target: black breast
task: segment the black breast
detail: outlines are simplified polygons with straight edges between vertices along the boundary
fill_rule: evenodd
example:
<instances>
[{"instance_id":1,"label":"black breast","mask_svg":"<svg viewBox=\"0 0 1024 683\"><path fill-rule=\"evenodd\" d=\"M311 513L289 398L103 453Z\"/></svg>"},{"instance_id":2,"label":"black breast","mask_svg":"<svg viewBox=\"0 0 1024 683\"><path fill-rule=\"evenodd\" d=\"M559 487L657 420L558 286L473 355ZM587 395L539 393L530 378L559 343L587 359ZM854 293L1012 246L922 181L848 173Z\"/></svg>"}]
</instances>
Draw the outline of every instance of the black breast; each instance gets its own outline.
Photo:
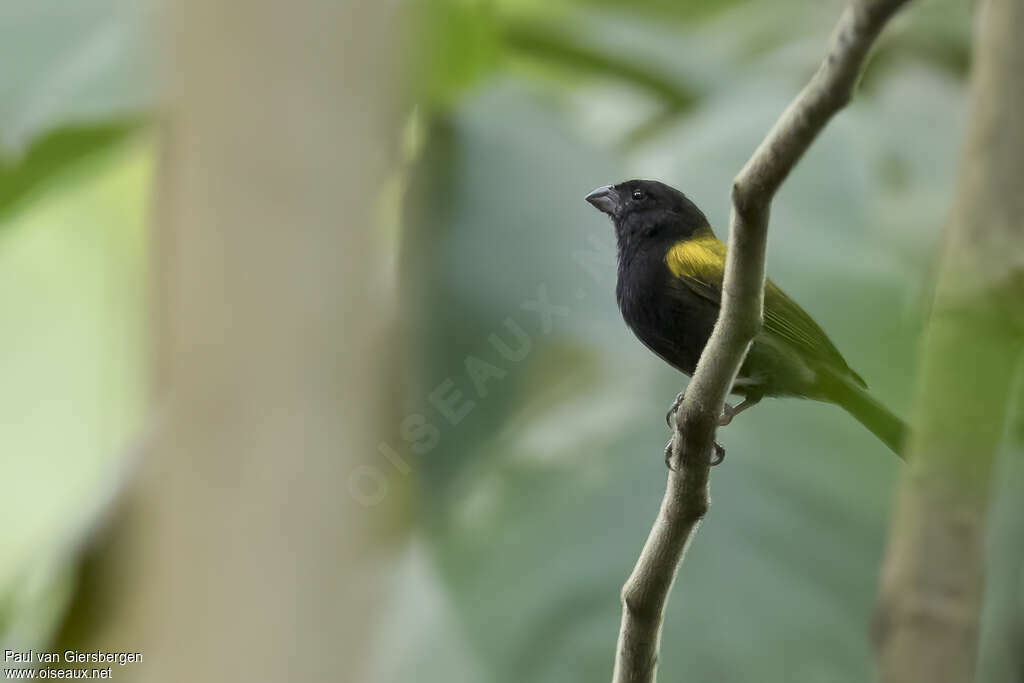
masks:
<instances>
[{"instance_id":1,"label":"black breast","mask_svg":"<svg viewBox=\"0 0 1024 683\"><path fill-rule=\"evenodd\" d=\"M718 307L675 280L664 261L665 250L646 248L632 253L626 251L620 254L616 294L619 307L625 321L642 343L664 360L682 372L692 375L700 355L711 333L718 314Z\"/></svg>"}]
</instances>

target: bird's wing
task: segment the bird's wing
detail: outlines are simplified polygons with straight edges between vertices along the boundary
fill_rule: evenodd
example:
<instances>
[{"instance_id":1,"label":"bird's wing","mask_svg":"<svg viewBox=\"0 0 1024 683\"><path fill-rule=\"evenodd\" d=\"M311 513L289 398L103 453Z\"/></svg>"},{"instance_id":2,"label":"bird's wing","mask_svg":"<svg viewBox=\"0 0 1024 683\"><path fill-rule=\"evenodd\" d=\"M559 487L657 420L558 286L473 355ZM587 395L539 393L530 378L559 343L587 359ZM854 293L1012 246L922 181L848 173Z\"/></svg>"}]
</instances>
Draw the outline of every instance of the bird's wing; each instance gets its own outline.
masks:
<instances>
[{"instance_id":1,"label":"bird's wing","mask_svg":"<svg viewBox=\"0 0 1024 683\"><path fill-rule=\"evenodd\" d=\"M711 302L716 306L720 306L726 249L726 245L709 233L705 236L698 236L678 242L667 251L665 261L671 273L683 284L694 293Z\"/></svg>"},{"instance_id":2,"label":"bird's wing","mask_svg":"<svg viewBox=\"0 0 1024 683\"><path fill-rule=\"evenodd\" d=\"M805 356L825 363L849 375L859 384L863 385L863 380L849 368L842 356L824 332L804 310L784 293L775 283L768 279L766 283L764 309L764 333L782 340ZM709 233L704 236L699 236L679 242L669 249L665 261L672 274L691 291L720 307L726 249L726 245Z\"/></svg>"},{"instance_id":3,"label":"bird's wing","mask_svg":"<svg viewBox=\"0 0 1024 683\"><path fill-rule=\"evenodd\" d=\"M797 304L784 293L775 283L768 279L766 283L764 314L764 331L783 339L811 357L820 360L837 369L849 372L857 382L863 384L863 380L850 369L842 356L818 324Z\"/></svg>"}]
</instances>

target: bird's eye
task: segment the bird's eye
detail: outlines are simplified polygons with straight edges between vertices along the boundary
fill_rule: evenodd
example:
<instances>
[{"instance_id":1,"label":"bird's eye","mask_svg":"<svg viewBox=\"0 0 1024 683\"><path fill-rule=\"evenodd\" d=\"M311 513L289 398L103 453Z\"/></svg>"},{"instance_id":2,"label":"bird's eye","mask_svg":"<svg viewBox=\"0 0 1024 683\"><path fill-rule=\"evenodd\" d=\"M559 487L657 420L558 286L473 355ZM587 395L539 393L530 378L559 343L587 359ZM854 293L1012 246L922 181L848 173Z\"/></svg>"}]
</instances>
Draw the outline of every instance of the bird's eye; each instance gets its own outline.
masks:
<instances>
[{"instance_id":1,"label":"bird's eye","mask_svg":"<svg viewBox=\"0 0 1024 683\"><path fill-rule=\"evenodd\" d=\"M645 196L643 192L639 190L635 190L632 195L632 199L636 201L638 201L642 200Z\"/></svg>"}]
</instances>

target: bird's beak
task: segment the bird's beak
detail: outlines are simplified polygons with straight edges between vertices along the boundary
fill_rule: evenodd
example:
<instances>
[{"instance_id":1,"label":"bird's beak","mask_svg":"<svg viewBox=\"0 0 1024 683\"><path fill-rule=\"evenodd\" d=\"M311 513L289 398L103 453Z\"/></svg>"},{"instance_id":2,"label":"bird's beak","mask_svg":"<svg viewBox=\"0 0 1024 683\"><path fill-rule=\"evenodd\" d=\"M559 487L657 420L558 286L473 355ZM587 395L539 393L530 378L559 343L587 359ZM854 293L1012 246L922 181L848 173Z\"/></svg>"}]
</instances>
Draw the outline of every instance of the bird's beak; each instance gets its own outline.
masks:
<instances>
[{"instance_id":1,"label":"bird's beak","mask_svg":"<svg viewBox=\"0 0 1024 683\"><path fill-rule=\"evenodd\" d=\"M584 198L597 209L611 216L615 216L619 206L620 198L618 193L612 185L607 185L596 188Z\"/></svg>"}]
</instances>

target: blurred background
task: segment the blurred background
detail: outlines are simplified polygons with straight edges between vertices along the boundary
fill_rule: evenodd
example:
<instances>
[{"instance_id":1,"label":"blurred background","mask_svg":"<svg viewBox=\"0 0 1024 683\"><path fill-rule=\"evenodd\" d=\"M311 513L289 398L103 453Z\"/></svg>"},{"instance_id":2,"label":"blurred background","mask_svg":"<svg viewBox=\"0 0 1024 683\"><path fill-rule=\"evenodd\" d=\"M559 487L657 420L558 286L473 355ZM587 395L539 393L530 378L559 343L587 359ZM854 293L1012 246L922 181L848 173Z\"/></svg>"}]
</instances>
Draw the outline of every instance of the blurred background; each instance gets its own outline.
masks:
<instances>
[{"instance_id":1,"label":"blurred background","mask_svg":"<svg viewBox=\"0 0 1024 683\"><path fill-rule=\"evenodd\" d=\"M776 118L816 68L842 3L787 0L642 0L625 5L604 0L432 0L415 4L399 164L380 199L378 230L399 297L402 351L387 379L394 430L383 430L374 469L337 482L338 496L355 496L370 514L390 496L400 496L410 520L376 637L375 681L593 681L609 677L620 613L618 593L642 546L664 489L665 410L686 380L645 350L623 325L614 301L614 246L610 223L582 200L593 187L635 177L657 178L682 189L705 211L722 240L727 236L730 182ZM0 152L0 390L3 538L0 555L0 632L5 646L45 648L56 632L77 586L76 551L120 485L126 446L144 424L150 386L150 220L162 105L160 9L153 0L7 0L0 10ZM662 649L662 678L702 681L864 681L874 670L868 631L898 465L886 448L838 409L808 402L769 400L721 432L728 460L713 472L713 505L672 593ZM914 357L964 124L971 9L955 0L923 0L898 17L882 38L855 99L814 145L774 201L768 259L771 277L813 315L880 399L905 416L913 389ZM1024 502L1001 494L994 507L980 681L1023 681ZM999 490L1019 491L1024 482L1020 458L1002 458ZM1010 448L1021 451L1019 419ZM397 473L403 486L377 486Z\"/></svg>"}]
</instances>

